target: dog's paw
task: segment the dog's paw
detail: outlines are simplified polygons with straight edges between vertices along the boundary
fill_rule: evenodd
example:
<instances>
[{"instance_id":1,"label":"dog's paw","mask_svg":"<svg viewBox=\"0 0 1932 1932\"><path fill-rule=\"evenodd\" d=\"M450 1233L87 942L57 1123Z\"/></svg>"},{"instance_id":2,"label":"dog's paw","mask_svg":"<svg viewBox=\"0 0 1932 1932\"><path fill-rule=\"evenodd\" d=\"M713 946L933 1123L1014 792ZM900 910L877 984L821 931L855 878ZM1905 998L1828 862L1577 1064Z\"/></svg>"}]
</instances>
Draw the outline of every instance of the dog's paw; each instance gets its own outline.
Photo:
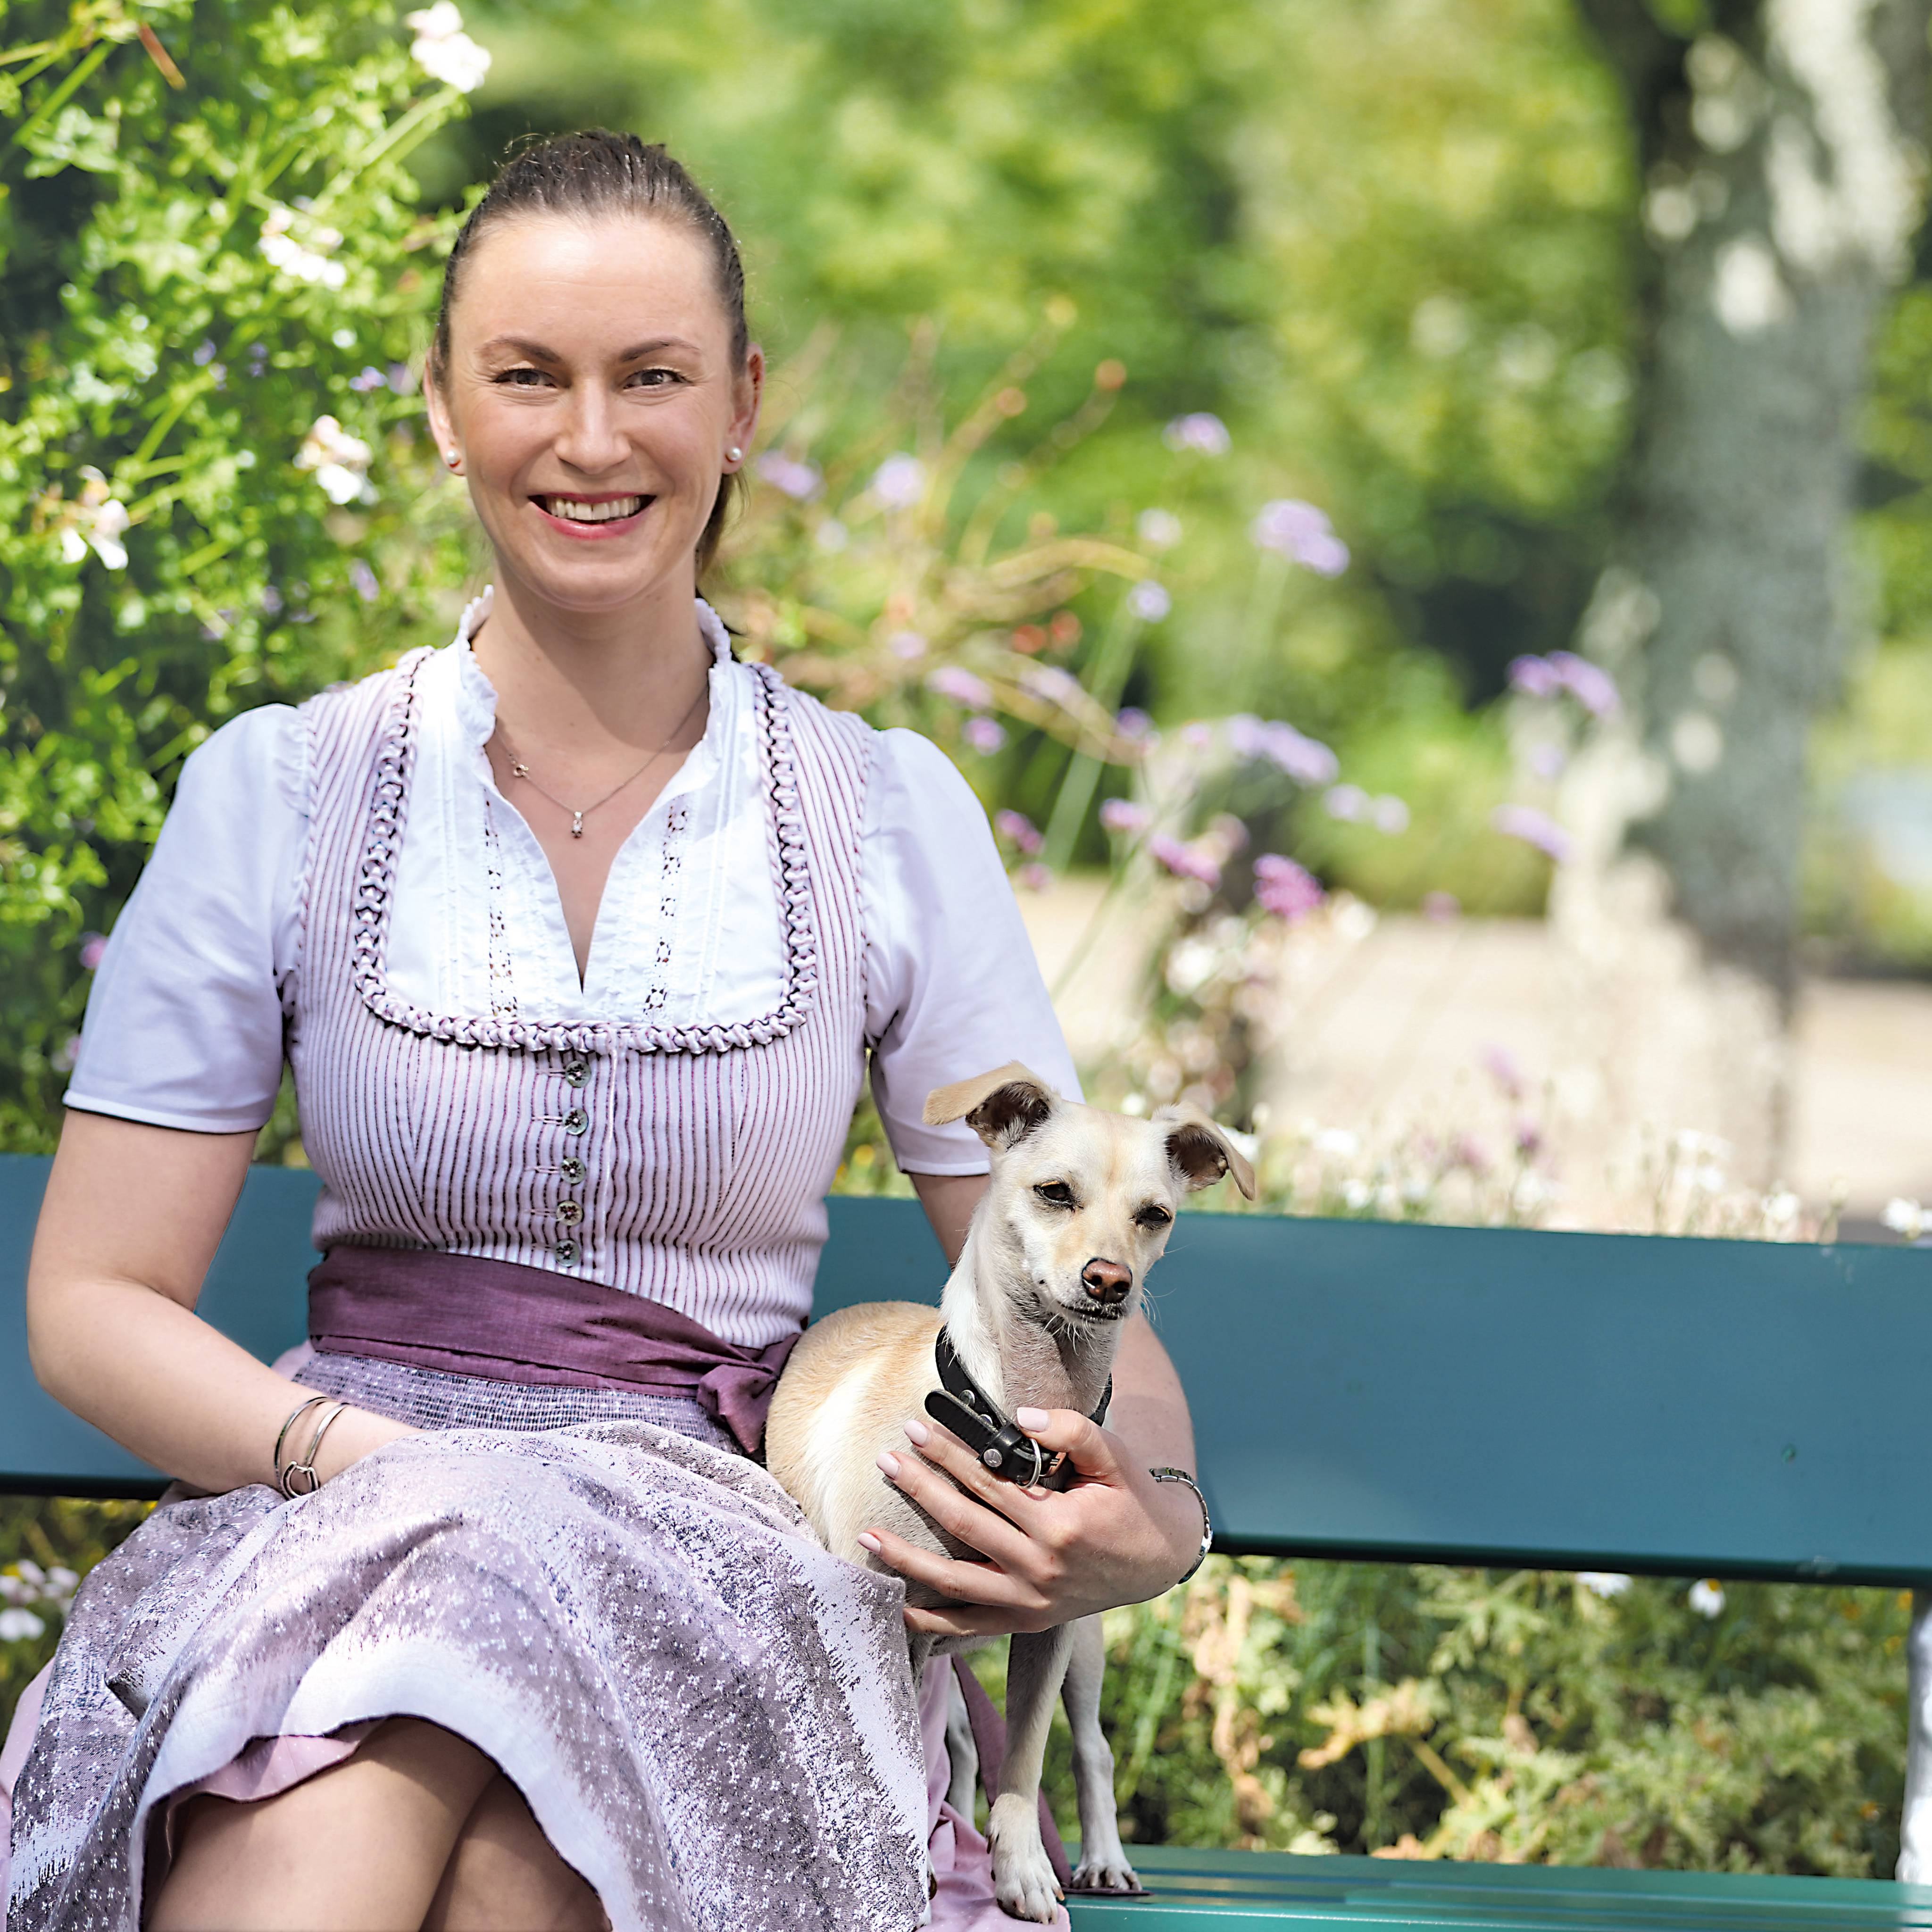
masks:
<instances>
[{"instance_id":1,"label":"dog's paw","mask_svg":"<svg viewBox=\"0 0 1932 1932\"><path fill-rule=\"evenodd\" d=\"M1072 1883L1076 1890L1136 1892L1142 1889L1138 1877L1124 1856L1117 1851L1112 1856L1103 1854L1083 1859L1074 1872Z\"/></svg>"},{"instance_id":2,"label":"dog's paw","mask_svg":"<svg viewBox=\"0 0 1932 1932\"><path fill-rule=\"evenodd\" d=\"M1042 1924L1052 1924L1057 1915L1060 1895L1058 1882L1040 1839L1036 1808L1004 1796L995 1802L988 1823L994 1894L1000 1907L1011 1917Z\"/></svg>"}]
</instances>

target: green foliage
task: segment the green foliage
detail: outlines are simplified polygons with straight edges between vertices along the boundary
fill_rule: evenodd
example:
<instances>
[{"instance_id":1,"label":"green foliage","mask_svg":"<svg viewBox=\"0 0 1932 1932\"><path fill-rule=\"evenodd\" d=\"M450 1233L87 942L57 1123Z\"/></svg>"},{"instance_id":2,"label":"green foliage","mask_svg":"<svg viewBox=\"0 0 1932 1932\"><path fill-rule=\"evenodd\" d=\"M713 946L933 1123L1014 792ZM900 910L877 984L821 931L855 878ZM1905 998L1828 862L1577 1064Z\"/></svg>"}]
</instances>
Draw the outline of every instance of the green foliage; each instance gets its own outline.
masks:
<instances>
[{"instance_id":1,"label":"green foliage","mask_svg":"<svg viewBox=\"0 0 1932 1932\"><path fill-rule=\"evenodd\" d=\"M464 564L460 538L422 483L406 358L419 346L443 222L420 218L406 155L461 101L452 88L424 88L390 4L342 0L320 14L258 0L159 0L135 12L112 0L61 7L42 0L6 14L0 80L22 118L0 160L5 260L0 319L0 1147L43 1147L86 992L78 949L86 928L106 929L145 859L178 762L214 725L248 705L296 697L401 647Z\"/></svg>"}]
</instances>

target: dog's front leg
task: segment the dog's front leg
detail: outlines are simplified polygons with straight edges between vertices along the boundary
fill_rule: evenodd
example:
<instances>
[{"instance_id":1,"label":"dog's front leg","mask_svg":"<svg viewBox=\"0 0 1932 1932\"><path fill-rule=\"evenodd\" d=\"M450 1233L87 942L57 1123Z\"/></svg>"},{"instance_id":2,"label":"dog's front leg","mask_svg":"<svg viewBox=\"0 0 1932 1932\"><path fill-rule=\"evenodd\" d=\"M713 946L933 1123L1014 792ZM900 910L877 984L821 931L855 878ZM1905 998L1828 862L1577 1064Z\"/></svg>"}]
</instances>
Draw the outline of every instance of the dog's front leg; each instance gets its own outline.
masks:
<instances>
[{"instance_id":1,"label":"dog's front leg","mask_svg":"<svg viewBox=\"0 0 1932 1932\"><path fill-rule=\"evenodd\" d=\"M950 1768L948 1803L968 1823L974 1821L980 1762L976 1742L952 1658L937 1659L947 1670L947 1715L945 1736Z\"/></svg>"},{"instance_id":2,"label":"dog's front leg","mask_svg":"<svg viewBox=\"0 0 1932 1932\"><path fill-rule=\"evenodd\" d=\"M1120 1840L1114 1784L1114 1760L1100 1723L1100 1696L1106 1660L1102 1619L1096 1614L1075 1623L1062 1693L1072 1734L1072 1759L1081 1829L1081 1861L1073 1875L1077 1888L1134 1892L1141 1888Z\"/></svg>"},{"instance_id":3,"label":"dog's front leg","mask_svg":"<svg viewBox=\"0 0 1932 1932\"><path fill-rule=\"evenodd\" d=\"M996 1899L1011 1916L1050 1924L1056 1915L1059 1888L1041 1838L1038 1810L1040 1779L1052 1711L1065 1672L1073 1633L1068 1625L1036 1634L1016 1634L1010 1640L1006 1702L1007 1749L988 1824Z\"/></svg>"}]
</instances>

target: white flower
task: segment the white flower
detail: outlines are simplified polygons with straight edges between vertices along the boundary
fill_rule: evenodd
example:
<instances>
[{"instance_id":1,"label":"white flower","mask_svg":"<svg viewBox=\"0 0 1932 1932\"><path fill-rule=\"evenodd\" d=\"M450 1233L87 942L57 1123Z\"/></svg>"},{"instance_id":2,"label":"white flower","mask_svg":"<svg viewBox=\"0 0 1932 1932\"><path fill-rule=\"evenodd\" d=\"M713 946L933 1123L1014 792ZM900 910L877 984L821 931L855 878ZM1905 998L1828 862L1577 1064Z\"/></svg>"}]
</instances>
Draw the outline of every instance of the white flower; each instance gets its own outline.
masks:
<instances>
[{"instance_id":1,"label":"white flower","mask_svg":"<svg viewBox=\"0 0 1932 1932\"><path fill-rule=\"evenodd\" d=\"M1142 542L1152 549L1162 550L1170 548L1181 540L1184 529L1178 518L1167 510L1154 507L1143 512L1136 520L1136 532Z\"/></svg>"},{"instance_id":2,"label":"white flower","mask_svg":"<svg viewBox=\"0 0 1932 1932\"><path fill-rule=\"evenodd\" d=\"M1164 586L1151 579L1137 584L1129 593L1126 603L1132 614L1143 622L1157 622L1167 617L1172 609L1172 598Z\"/></svg>"},{"instance_id":3,"label":"white flower","mask_svg":"<svg viewBox=\"0 0 1932 1932\"><path fill-rule=\"evenodd\" d=\"M1909 1242L1916 1242L1925 1232L1928 1218L1927 1211L1917 1201L1896 1197L1887 1204L1881 1216L1882 1224Z\"/></svg>"},{"instance_id":4,"label":"white flower","mask_svg":"<svg viewBox=\"0 0 1932 1932\"><path fill-rule=\"evenodd\" d=\"M24 1608L10 1607L0 1612L0 1642L39 1638L45 1631L45 1623L41 1618Z\"/></svg>"},{"instance_id":5,"label":"white flower","mask_svg":"<svg viewBox=\"0 0 1932 1932\"><path fill-rule=\"evenodd\" d=\"M295 460L296 468L313 470L317 482L332 502L340 505L351 502L363 492L372 452L368 443L346 433L333 415L325 415L315 420Z\"/></svg>"},{"instance_id":6,"label":"white flower","mask_svg":"<svg viewBox=\"0 0 1932 1932\"><path fill-rule=\"evenodd\" d=\"M1410 810L1403 800L1394 795L1384 795L1374 799L1371 809L1372 821L1378 830L1390 836L1397 835L1406 830L1410 823Z\"/></svg>"},{"instance_id":7,"label":"white flower","mask_svg":"<svg viewBox=\"0 0 1932 1932\"><path fill-rule=\"evenodd\" d=\"M301 219L293 208L274 202L264 221L258 247L270 264L297 280L339 290L346 282L346 270L343 264L328 258L343 239L340 232L321 224L302 221L302 239L292 232Z\"/></svg>"},{"instance_id":8,"label":"white flower","mask_svg":"<svg viewBox=\"0 0 1932 1932\"><path fill-rule=\"evenodd\" d=\"M1360 1212L1368 1206L1372 1197L1372 1190L1366 1182L1357 1178L1350 1178L1344 1183L1342 1191L1345 1206L1352 1212Z\"/></svg>"},{"instance_id":9,"label":"white flower","mask_svg":"<svg viewBox=\"0 0 1932 1932\"><path fill-rule=\"evenodd\" d=\"M1360 1152L1360 1143L1356 1134L1346 1129L1329 1128L1318 1130L1314 1136L1313 1145L1317 1152L1341 1160L1353 1160Z\"/></svg>"},{"instance_id":10,"label":"white flower","mask_svg":"<svg viewBox=\"0 0 1932 1932\"><path fill-rule=\"evenodd\" d=\"M1730 1160L1733 1150L1730 1143L1717 1136L1692 1130L1684 1130L1673 1135L1671 1144L1673 1153L1680 1160L1706 1160L1720 1162Z\"/></svg>"},{"instance_id":11,"label":"white flower","mask_svg":"<svg viewBox=\"0 0 1932 1932\"><path fill-rule=\"evenodd\" d=\"M1584 1571L1576 1573L1575 1581L1580 1587L1604 1600L1613 1599L1630 1589L1633 1579L1627 1574Z\"/></svg>"},{"instance_id":12,"label":"white flower","mask_svg":"<svg viewBox=\"0 0 1932 1932\"><path fill-rule=\"evenodd\" d=\"M77 1587L80 1579L77 1573L64 1566L57 1565L48 1572L45 1581L49 1595L56 1598L70 1596Z\"/></svg>"},{"instance_id":13,"label":"white flower","mask_svg":"<svg viewBox=\"0 0 1932 1932\"><path fill-rule=\"evenodd\" d=\"M1724 1591L1714 1580L1703 1579L1693 1584L1687 1594L1687 1602L1693 1610L1707 1618L1714 1619L1724 1611L1726 1599Z\"/></svg>"},{"instance_id":14,"label":"white flower","mask_svg":"<svg viewBox=\"0 0 1932 1932\"><path fill-rule=\"evenodd\" d=\"M484 80L492 61L490 54L464 32L461 14L453 0L436 0L436 4L406 15L404 22L416 32L411 55L432 77L465 93L474 91Z\"/></svg>"},{"instance_id":15,"label":"white flower","mask_svg":"<svg viewBox=\"0 0 1932 1932\"><path fill-rule=\"evenodd\" d=\"M1765 1196L1761 1209L1766 1226L1774 1229L1787 1229L1796 1223L1803 1205L1799 1196L1788 1189L1780 1186Z\"/></svg>"},{"instance_id":16,"label":"white flower","mask_svg":"<svg viewBox=\"0 0 1932 1932\"><path fill-rule=\"evenodd\" d=\"M893 509L908 508L917 503L925 492L926 467L916 456L902 452L887 457L874 474L871 485L872 494L885 507Z\"/></svg>"},{"instance_id":17,"label":"white flower","mask_svg":"<svg viewBox=\"0 0 1932 1932\"><path fill-rule=\"evenodd\" d=\"M28 1588L19 1577L9 1574L0 1572L0 1603L15 1604L25 1600L30 1593Z\"/></svg>"},{"instance_id":18,"label":"white flower","mask_svg":"<svg viewBox=\"0 0 1932 1932\"><path fill-rule=\"evenodd\" d=\"M124 505L111 494L111 487L100 470L90 465L80 470L84 486L78 499L70 505L59 506L57 495L46 500L48 507L56 507L62 520L58 536L63 562L72 565L85 562L90 545L104 566L114 571L127 568L128 550L119 540L130 526L131 519Z\"/></svg>"}]
</instances>

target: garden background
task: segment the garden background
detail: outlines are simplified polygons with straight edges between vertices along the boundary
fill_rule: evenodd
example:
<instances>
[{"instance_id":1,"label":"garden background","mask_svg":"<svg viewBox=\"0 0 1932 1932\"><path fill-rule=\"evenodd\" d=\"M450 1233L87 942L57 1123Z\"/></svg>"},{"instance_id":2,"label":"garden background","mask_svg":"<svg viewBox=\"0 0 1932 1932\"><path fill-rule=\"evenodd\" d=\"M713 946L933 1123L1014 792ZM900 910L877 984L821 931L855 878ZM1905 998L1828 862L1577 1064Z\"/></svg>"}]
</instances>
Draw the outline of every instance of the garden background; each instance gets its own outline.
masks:
<instances>
[{"instance_id":1,"label":"garden background","mask_svg":"<svg viewBox=\"0 0 1932 1932\"><path fill-rule=\"evenodd\" d=\"M448 632L483 561L423 433L420 368L442 249L509 142L596 122L666 140L717 195L746 243L755 325L776 364L748 502L711 590L752 653L835 702L928 731L957 758L994 818L1093 1093L1131 1108L1188 1094L1252 1137L1273 1209L1810 1238L1919 1237L1932 1162L1913 1072L1932 1062L1932 262L1922 240L1928 0L828 0L397 10L374 0L86 0L0 9L0 1144L49 1147L94 964L192 747L236 710L294 698ZM1109 1718L1131 1838L1398 1853L1883 1874L1897 1851L1906 1606L1886 1592L1216 1559L1184 1592L1110 1618ZM140 1515L133 1507L0 1502L0 1701L48 1654L76 1576ZM862 1117L840 1184L902 1186ZM1859 1078L1818 1052L1820 1016L1869 1043ZM302 1160L286 1096L261 1156Z\"/></svg>"}]
</instances>

